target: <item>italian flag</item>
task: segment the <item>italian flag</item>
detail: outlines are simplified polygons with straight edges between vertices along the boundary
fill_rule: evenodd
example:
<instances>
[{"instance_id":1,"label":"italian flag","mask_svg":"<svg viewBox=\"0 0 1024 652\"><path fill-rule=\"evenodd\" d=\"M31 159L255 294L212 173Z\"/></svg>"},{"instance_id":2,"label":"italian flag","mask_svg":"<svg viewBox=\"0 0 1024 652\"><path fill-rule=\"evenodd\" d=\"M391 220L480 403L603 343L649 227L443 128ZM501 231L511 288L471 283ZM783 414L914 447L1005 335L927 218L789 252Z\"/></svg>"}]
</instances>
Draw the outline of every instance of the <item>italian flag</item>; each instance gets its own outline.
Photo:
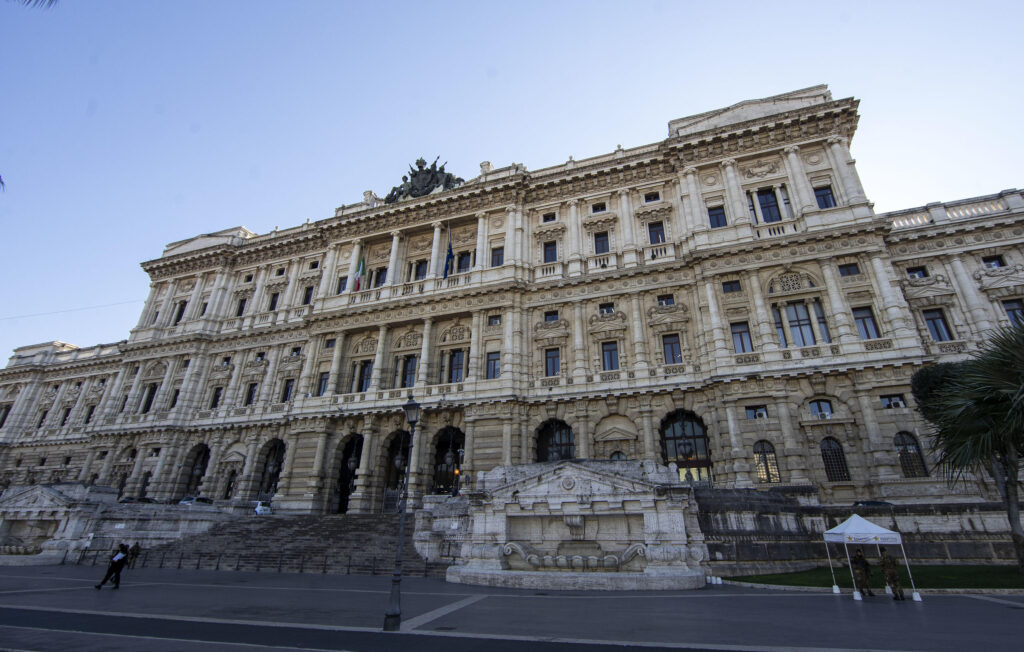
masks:
<instances>
[{"instance_id":1,"label":"italian flag","mask_svg":"<svg viewBox=\"0 0 1024 652\"><path fill-rule=\"evenodd\" d=\"M365 256L362 256L359 261L356 271L356 276L355 281L354 291L358 292L361 288L362 284L362 279L365 274Z\"/></svg>"}]
</instances>

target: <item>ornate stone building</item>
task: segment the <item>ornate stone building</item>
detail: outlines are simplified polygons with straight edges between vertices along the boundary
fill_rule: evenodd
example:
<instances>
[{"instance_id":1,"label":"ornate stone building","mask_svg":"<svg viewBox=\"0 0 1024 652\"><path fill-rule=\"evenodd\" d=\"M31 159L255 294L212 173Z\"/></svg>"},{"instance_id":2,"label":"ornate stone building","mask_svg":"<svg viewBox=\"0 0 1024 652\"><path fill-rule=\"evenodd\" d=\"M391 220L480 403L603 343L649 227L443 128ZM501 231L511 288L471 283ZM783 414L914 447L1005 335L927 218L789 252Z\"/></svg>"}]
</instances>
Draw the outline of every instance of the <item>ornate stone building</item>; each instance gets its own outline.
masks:
<instances>
[{"instance_id":1,"label":"ornate stone building","mask_svg":"<svg viewBox=\"0 0 1024 652\"><path fill-rule=\"evenodd\" d=\"M995 327L1024 317L1024 200L1020 190L886 214L874 214L848 149L858 121L856 99L835 99L821 86L671 121L664 141L534 171L517 164L495 170L488 162L468 182L423 164L383 202L372 192L326 219L260 235L239 227L175 242L143 267L152 279L149 300L126 341L83 348L56 341L18 348L0 376L0 477L5 486L75 482L112 486L125 495L169 500L192 494L240 504L271 499L277 510L314 513L379 512L393 502L402 464L403 403L410 392L425 409L416 433L410 485L413 496L451 491L456 465L464 483L497 466L560 458L639 459L677 464L681 479L731 488L788 485L816 486L822 502L942 500L950 491L934 474L907 381L923 363L960 358ZM989 490L981 478L958 498L983 497Z\"/></svg>"}]
</instances>

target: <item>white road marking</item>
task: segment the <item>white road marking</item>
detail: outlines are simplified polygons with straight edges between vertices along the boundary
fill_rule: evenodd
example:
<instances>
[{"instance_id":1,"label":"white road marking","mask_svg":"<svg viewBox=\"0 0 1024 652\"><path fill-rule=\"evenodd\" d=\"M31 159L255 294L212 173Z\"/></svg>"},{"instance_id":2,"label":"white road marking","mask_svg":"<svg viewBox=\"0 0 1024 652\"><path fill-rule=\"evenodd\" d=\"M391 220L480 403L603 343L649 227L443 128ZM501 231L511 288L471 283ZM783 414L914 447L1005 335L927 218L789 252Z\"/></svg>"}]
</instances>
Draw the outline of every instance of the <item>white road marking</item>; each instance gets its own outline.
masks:
<instances>
[{"instance_id":1,"label":"white road marking","mask_svg":"<svg viewBox=\"0 0 1024 652\"><path fill-rule=\"evenodd\" d=\"M960 597L966 597L974 599L987 601L1000 604L1008 605L1020 608L1024 608L1024 602L1017 602L983 595L971 594L964 594Z\"/></svg>"},{"instance_id":2,"label":"white road marking","mask_svg":"<svg viewBox=\"0 0 1024 652\"><path fill-rule=\"evenodd\" d=\"M483 595L474 595L407 620L404 620L401 625L401 631L412 630L441 617L459 610L484 599L489 596Z\"/></svg>"}]
</instances>

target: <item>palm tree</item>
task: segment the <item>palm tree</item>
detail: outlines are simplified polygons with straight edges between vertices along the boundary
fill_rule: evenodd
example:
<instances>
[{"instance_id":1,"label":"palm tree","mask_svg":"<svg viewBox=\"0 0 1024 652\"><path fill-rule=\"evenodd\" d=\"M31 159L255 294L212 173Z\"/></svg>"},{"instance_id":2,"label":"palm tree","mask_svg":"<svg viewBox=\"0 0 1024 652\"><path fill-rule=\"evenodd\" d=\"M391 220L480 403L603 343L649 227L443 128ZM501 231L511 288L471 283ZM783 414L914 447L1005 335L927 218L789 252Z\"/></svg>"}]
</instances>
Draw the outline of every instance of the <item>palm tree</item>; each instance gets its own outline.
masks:
<instances>
[{"instance_id":1,"label":"palm tree","mask_svg":"<svg viewBox=\"0 0 1024 652\"><path fill-rule=\"evenodd\" d=\"M938 464L948 472L951 483L960 480L964 472L978 472L989 466L998 484L1009 521L1020 573L1024 575L1024 530L1020 518L1019 485L1020 459L1024 451L1024 322L998 331L967 362L927 367L914 374L912 388L923 415L935 428L933 445L939 455Z\"/></svg>"}]
</instances>

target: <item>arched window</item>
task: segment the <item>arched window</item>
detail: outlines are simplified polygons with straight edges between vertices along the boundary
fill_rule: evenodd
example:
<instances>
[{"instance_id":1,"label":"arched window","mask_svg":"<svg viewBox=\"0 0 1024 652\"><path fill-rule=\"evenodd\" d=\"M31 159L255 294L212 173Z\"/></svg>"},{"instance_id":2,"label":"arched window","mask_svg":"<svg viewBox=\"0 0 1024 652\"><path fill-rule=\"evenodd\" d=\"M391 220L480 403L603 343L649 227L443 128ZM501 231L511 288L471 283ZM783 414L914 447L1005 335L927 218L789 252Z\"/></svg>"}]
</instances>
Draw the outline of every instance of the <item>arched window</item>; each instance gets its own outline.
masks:
<instances>
[{"instance_id":1,"label":"arched window","mask_svg":"<svg viewBox=\"0 0 1024 652\"><path fill-rule=\"evenodd\" d=\"M755 465L758 481L764 483L777 483L781 481L774 445L770 442L765 440L760 440L754 444L753 450L755 458Z\"/></svg>"},{"instance_id":2,"label":"arched window","mask_svg":"<svg viewBox=\"0 0 1024 652\"><path fill-rule=\"evenodd\" d=\"M462 457L464 450L465 435L460 429L449 426L438 432L435 447L433 485L431 493L438 494L453 494L456 484L456 470L460 468Z\"/></svg>"},{"instance_id":3,"label":"arched window","mask_svg":"<svg viewBox=\"0 0 1024 652\"><path fill-rule=\"evenodd\" d=\"M850 476L844 453L841 444L835 439L831 437L825 437L820 444L820 448L823 462L828 480L833 482L850 480Z\"/></svg>"},{"instance_id":4,"label":"arched window","mask_svg":"<svg viewBox=\"0 0 1024 652\"><path fill-rule=\"evenodd\" d=\"M336 479L332 489L328 509L328 513L345 513L348 508L349 498L354 489L354 485L356 478L356 472L360 462L363 440L362 436L357 434L352 436L339 450L336 465Z\"/></svg>"},{"instance_id":5,"label":"arched window","mask_svg":"<svg viewBox=\"0 0 1024 652\"><path fill-rule=\"evenodd\" d=\"M626 461L627 459L626 455L622 451L616 450L610 456L610 460L615 461Z\"/></svg>"},{"instance_id":6,"label":"arched window","mask_svg":"<svg viewBox=\"0 0 1024 652\"><path fill-rule=\"evenodd\" d=\"M264 461L257 493L257 500L270 501L277 490L285 454L285 444L279 439L275 439L268 443L265 449Z\"/></svg>"},{"instance_id":7,"label":"arched window","mask_svg":"<svg viewBox=\"0 0 1024 652\"><path fill-rule=\"evenodd\" d=\"M913 434L903 431L896 434L894 440L903 474L907 478L928 477L928 471L918 441Z\"/></svg>"},{"instance_id":8,"label":"arched window","mask_svg":"<svg viewBox=\"0 0 1024 652\"><path fill-rule=\"evenodd\" d=\"M551 419L542 424L538 430L537 439L537 462L573 459L575 455L574 436L572 430L565 422L555 419Z\"/></svg>"},{"instance_id":9,"label":"arched window","mask_svg":"<svg viewBox=\"0 0 1024 652\"><path fill-rule=\"evenodd\" d=\"M677 465L681 480L709 482L712 478L712 471L709 442L704 424L700 418L691 412L683 410L677 410L663 419L660 428L662 453L666 464L673 463Z\"/></svg>"}]
</instances>

